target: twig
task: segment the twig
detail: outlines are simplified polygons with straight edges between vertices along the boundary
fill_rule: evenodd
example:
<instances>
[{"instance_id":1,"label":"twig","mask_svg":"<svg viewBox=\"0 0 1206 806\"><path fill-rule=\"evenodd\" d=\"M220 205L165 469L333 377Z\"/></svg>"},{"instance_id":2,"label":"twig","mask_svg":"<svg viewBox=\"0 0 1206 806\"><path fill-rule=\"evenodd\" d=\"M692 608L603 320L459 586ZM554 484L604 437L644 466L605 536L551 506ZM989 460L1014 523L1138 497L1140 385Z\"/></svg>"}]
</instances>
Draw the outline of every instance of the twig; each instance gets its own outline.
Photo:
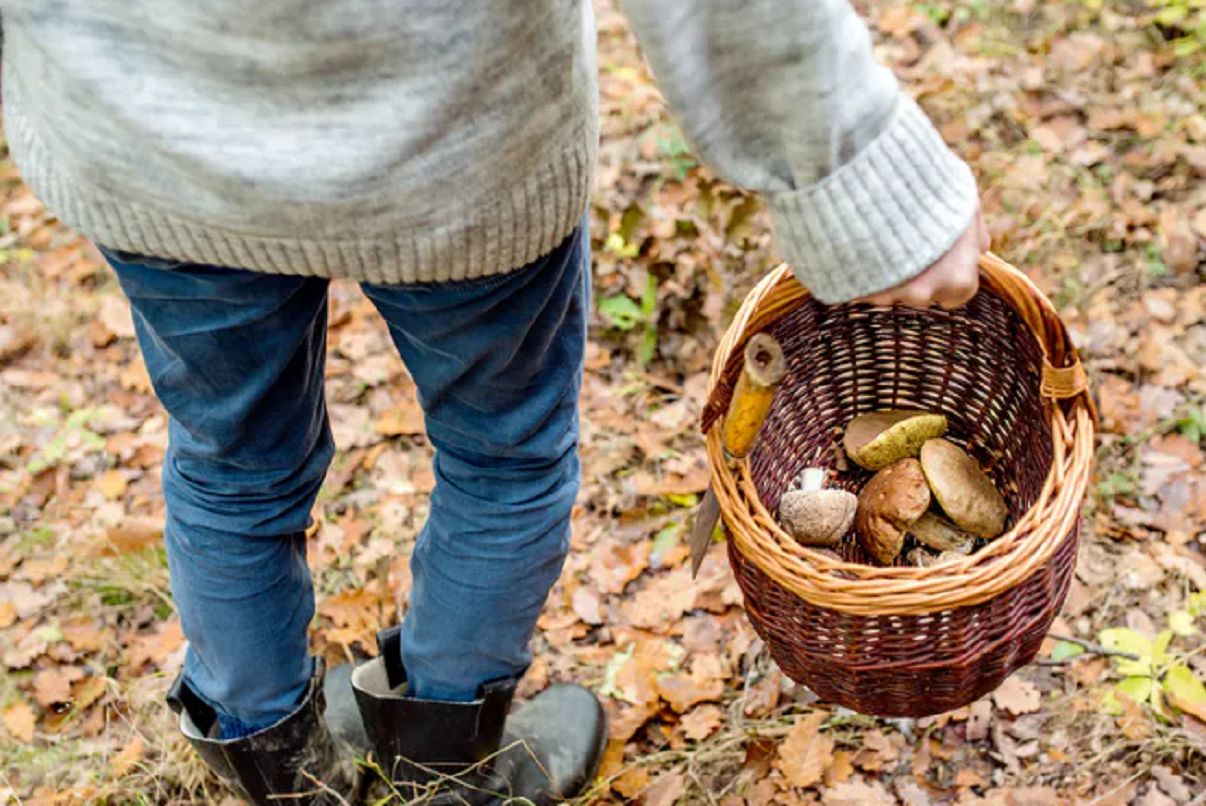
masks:
<instances>
[{"instance_id":1,"label":"twig","mask_svg":"<svg viewBox=\"0 0 1206 806\"><path fill-rule=\"evenodd\" d=\"M1074 637L1060 635L1051 633L1048 637L1059 641L1063 641L1077 645L1084 649L1085 653L1061 660L1053 660L1049 658L1038 659L1035 663L1041 666L1059 666L1083 657L1087 654L1092 655L1111 657L1118 657L1131 660L1139 660L1139 656L1133 653L1110 649L1099 644Z\"/></svg>"}]
</instances>

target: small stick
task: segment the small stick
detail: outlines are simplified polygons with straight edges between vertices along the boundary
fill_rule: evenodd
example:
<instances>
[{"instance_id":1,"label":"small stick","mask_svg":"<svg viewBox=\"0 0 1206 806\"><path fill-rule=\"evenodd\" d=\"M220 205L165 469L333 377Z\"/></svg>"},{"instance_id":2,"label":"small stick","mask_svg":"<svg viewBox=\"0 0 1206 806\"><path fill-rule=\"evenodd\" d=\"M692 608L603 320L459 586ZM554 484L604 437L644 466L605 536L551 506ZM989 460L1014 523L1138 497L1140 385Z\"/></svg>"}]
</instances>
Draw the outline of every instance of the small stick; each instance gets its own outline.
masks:
<instances>
[{"instance_id":1,"label":"small stick","mask_svg":"<svg viewBox=\"0 0 1206 806\"><path fill-rule=\"evenodd\" d=\"M1085 649L1087 654L1111 657L1118 657L1133 660L1139 660L1138 656L1134 654L1117 650L1112 650L1096 643L1073 637L1049 633L1048 637L1058 641L1063 641L1077 645ZM1036 661L1037 665L1048 666L1062 665L1085 656L1082 654L1065 660L1057 661L1049 659L1040 659Z\"/></svg>"}]
</instances>

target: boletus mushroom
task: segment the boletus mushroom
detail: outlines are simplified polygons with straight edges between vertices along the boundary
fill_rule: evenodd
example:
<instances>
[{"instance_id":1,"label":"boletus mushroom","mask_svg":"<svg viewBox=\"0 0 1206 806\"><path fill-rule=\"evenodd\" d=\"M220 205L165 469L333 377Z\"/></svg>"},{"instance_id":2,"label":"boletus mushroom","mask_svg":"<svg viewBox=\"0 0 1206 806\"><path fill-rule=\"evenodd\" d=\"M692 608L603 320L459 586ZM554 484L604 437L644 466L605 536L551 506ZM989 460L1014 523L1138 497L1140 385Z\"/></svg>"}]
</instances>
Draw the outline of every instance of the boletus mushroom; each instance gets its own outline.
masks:
<instances>
[{"instance_id":1,"label":"boletus mushroom","mask_svg":"<svg viewBox=\"0 0 1206 806\"><path fill-rule=\"evenodd\" d=\"M920 451L921 466L935 498L943 511L957 527L985 539L997 537L1004 529L1008 511L1004 498L974 459L963 450L948 440L939 438L926 441Z\"/></svg>"},{"instance_id":2,"label":"boletus mushroom","mask_svg":"<svg viewBox=\"0 0 1206 806\"><path fill-rule=\"evenodd\" d=\"M854 521L858 500L852 493L837 489L823 489L826 472L819 468L808 468L799 476L799 486L784 493L779 503L779 519L786 530L795 540L803 545L814 547L836 545L849 530Z\"/></svg>"},{"instance_id":3,"label":"boletus mushroom","mask_svg":"<svg viewBox=\"0 0 1206 806\"><path fill-rule=\"evenodd\" d=\"M912 457L899 460L876 473L864 487L858 498L858 508L855 521L861 543L871 556L884 565L890 565L900 553L907 532L929 507L932 495L919 461Z\"/></svg>"},{"instance_id":4,"label":"boletus mushroom","mask_svg":"<svg viewBox=\"0 0 1206 806\"><path fill-rule=\"evenodd\" d=\"M944 415L912 410L888 409L861 414L852 419L846 429L843 440L843 448L850 459L863 468L874 471L880 470L903 458L916 457L922 445L926 440L938 437L945 433L947 425Z\"/></svg>"},{"instance_id":5,"label":"boletus mushroom","mask_svg":"<svg viewBox=\"0 0 1206 806\"><path fill-rule=\"evenodd\" d=\"M967 555L953 551L944 551L936 555L919 546L912 549L907 556L907 560L909 564L915 567L924 568L930 567L949 560L962 558Z\"/></svg>"},{"instance_id":6,"label":"boletus mushroom","mask_svg":"<svg viewBox=\"0 0 1206 806\"><path fill-rule=\"evenodd\" d=\"M962 555L970 554L975 544L975 536L952 523L943 516L927 511L910 527L909 532L919 543L939 552L952 552Z\"/></svg>"}]
</instances>

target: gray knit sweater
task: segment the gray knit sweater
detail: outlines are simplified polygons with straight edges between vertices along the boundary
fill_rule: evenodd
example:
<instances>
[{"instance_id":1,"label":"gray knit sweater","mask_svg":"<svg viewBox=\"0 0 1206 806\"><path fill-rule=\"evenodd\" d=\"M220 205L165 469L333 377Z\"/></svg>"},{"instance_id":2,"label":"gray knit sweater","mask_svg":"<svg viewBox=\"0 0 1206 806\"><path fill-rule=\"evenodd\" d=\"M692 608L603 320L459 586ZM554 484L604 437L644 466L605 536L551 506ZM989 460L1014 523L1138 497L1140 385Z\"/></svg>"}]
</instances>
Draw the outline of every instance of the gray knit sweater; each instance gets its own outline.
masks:
<instances>
[{"instance_id":1,"label":"gray knit sweater","mask_svg":"<svg viewBox=\"0 0 1206 806\"><path fill-rule=\"evenodd\" d=\"M4 116L11 151L28 184L64 222L105 246L163 257L259 270L402 283L451 280L508 272L549 251L573 229L586 205L597 141L595 38L589 0L2 0ZM971 174L872 54L868 32L845 0L629 0L625 8L670 105L705 161L728 182L763 194L772 212L780 252L811 290L824 301L840 301L897 284L939 257L969 223L977 196Z\"/></svg>"}]
</instances>

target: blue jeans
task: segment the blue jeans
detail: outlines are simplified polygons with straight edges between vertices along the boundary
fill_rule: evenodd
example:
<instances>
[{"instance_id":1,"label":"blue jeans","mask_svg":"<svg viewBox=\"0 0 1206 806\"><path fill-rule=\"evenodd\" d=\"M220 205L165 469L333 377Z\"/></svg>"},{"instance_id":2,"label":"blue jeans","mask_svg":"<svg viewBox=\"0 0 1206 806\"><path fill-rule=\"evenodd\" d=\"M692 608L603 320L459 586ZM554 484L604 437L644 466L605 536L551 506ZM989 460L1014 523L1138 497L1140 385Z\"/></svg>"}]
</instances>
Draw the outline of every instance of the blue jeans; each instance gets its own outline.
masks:
<instances>
[{"instance_id":1,"label":"blue jeans","mask_svg":"<svg viewBox=\"0 0 1206 806\"><path fill-rule=\"evenodd\" d=\"M189 645L183 674L190 687L217 710L227 738L278 722L296 706L311 672L306 633L315 608L302 534L334 449L323 396L328 283L325 279L265 274L106 252L132 307L137 335L155 391L170 415L169 444L162 471L167 513L165 540L175 601ZM589 293L589 247L583 226L547 256L513 273L468 281L402 286L361 286L386 321L400 355L415 380L435 455L431 511L412 554L413 587L403 629L403 660L415 697L470 701L483 681L522 674L531 661L528 643L548 591L558 576L569 544L569 517L579 484L577 401L581 378Z\"/></svg>"}]
</instances>

